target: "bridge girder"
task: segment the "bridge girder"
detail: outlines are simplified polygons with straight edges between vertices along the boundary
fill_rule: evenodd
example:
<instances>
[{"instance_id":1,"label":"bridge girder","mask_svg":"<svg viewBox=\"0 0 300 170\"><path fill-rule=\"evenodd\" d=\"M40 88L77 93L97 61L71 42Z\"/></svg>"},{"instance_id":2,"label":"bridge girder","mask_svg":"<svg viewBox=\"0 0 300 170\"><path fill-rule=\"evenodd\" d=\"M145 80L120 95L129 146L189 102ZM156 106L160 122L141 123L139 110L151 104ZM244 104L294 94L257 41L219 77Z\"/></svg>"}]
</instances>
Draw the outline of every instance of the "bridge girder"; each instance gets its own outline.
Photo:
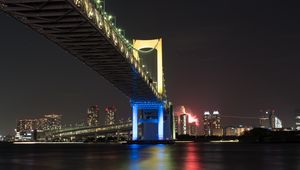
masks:
<instances>
[{"instance_id":1,"label":"bridge girder","mask_svg":"<svg viewBox=\"0 0 300 170\"><path fill-rule=\"evenodd\" d=\"M101 29L95 22L96 16L102 18L102 11L98 11L93 14L88 14L85 7L76 5L73 0L0 0L0 8L13 17L27 25L34 30L38 32L64 49L76 57L102 76L120 90L128 97L133 100L140 101L152 101L163 100L165 95L162 96L157 93L157 89L150 76L143 72L133 55L131 49L124 45L117 33L113 29L108 20L103 20L104 23ZM110 30L110 36L108 36L108 30ZM94 8L92 4L89 8ZM87 2L88 0L81 0Z\"/></svg>"}]
</instances>

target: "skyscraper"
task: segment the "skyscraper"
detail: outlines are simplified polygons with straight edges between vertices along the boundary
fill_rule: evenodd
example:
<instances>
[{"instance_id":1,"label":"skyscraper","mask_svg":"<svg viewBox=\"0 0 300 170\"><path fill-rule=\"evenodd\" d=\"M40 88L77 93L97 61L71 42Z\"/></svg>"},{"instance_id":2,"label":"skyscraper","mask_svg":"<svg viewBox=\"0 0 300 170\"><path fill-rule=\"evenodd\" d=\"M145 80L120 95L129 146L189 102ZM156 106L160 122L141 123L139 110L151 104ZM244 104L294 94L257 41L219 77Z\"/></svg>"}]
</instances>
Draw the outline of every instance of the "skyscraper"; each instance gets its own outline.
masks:
<instances>
[{"instance_id":1,"label":"skyscraper","mask_svg":"<svg viewBox=\"0 0 300 170\"><path fill-rule=\"evenodd\" d=\"M219 111L214 111L212 115L211 116L211 123L212 129L220 129L221 127L221 119Z\"/></svg>"},{"instance_id":2,"label":"skyscraper","mask_svg":"<svg viewBox=\"0 0 300 170\"><path fill-rule=\"evenodd\" d=\"M214 136L222 136L223 134L223 129L221 127L221 119L219 111L214 111L211 115L210 112L206 111L207 112L204 112L203 120L204 126L204 135L209 136L213 135Z\"/></svg>"},{"instance_id":3,"label":"skyscraper","mask_svg":"<svg viewBox=\"0 0 300 170\"><path fill-rule=\"evenodd\" d=\"M91 106L88 108L87 115L87 122L88 126L95 126L99 125L99 109L98 105L93 105L95 106Z\"/></svg>"},{"instance_id":4,"label":"skyscraper","mask_svg":"<svg viewBox=\"0 0 300 170\"><path fill-rule=\"evenodd\" d=\"M295 129L299 131L300 129L300 109L298 110L296 110L296 114L295 119L296 123L295 121Z\"/></svg>"},{"instance_id":5,"label":"skyscraper","mask_svg":"<svg viewBox=\"0 0 300 170\"><path fill-rule=\"evenodd\" d=\"M200 135L199 134L199 129L196 123L197 122L191 122L193 123L189 123L189 129L190 127L189 131L189 135L196 136Z\"/></svg>"},{"instance_id":6,"label":"skyscraper","mask_svg":"<svg viewBox=\"0 0 300 170\"><path fill-rule=\"evenodd\" d=\"M62 115L56 114L45 114L43 118L29 119L18 120L17 125L17 132L28 132L34 130L41 130L39 131L46 130L56 130L61 128Z\"/></svg>"},{"instance_id":7,"label":"skyscraper","mask_svg":"<svg viewBox=\"0 0 300 170\"><path fill-rule=\"evenodd\" d=\"M46 123L47 124L43 126L45 126L45 130L56 130L61 129L62 123L62 115L56 114L46 114L45 116L44 114L44 119L41 119L39 122L43 123L42 124ZM42 126L44 125L40 125L38 126Z\"/></svg>"},{"instance_id":8,"label":"skyscraper","mask_svg":"<svg viewBox=\"0 0 300 170\"><path fill-rule=\"evenodd\" d=\"M178 116L176 115L174 115L174 121L175 133L179 134L177 133L179 133L178 130L178 123L179 125L178 120Z\"/></svg>"},{"instance_id":9,"label":"skyscraper","mask_svg":"<svg viewBox=\"0 0 300 170\"><path fill-rule=\"evenodd\" d=\"M207 112L204 112L203 119L204 135L209 136L211 135L210 120L211 115L209 111L205 111Z\"/></svg>"},{"instance_id":10,"label":"skyscraper","mask_svg":"<svg viewBox=\"0 0 300 170\"><path fill-rule=\"evenodd\" d=\"M181 114L179 117L179 128L178 128L180 136L181 135L185 135L189 134L189 116L186 114Z\"/></svg>"},{"instance_id":11,"label":"skyscraper","mask_svg":"<svg viewBox=\"0 0 300 170\"><path fill-rule=\"evenodd\" d=\"M269 111L269 110L267 111L261 114L263 115L259 118L259 124L261 128L274 129L282 128L282 122L276 115L275 110Z\"/></svg>"},{"instance_id":12,"label":"skyscraper","mask_svg":"<svg viewBox=\"0 0 300 170\"><path fill-rule=\"evenodd\" d=\"M36 129L36 125L37 119L24 119L22 120L18 120L17 125L17 132L29 132L35 129Z\"/></svg>"},{"instance_id":13,"label":"skyscraper","mask_svg":"<svg viewBox=\"0 0 300 170\"><path fill-rule=\"evenodd\" d=\"M260 117L259 120L259 124L260 128L270 128L269 119L265 114L264 116Z\"/></svg>"},{"instance_id":14,"label":"skyscraper","mask_svg":"<svg viewBox=\"0 0 300 170\"><path fill-rule=\"evenodd\" d=\"M115 114L117 110L114 106L110 106L112 107L106 107L105 110L105 125L111 125L115 124Z\"/></svg>"},{"instance_id":15,"label":"skyscraper","mask_svg":"<svg viewBox=\"0 0 300 170\"><path fill-rule=\"evenodd\" d=\"M212 134L214 136L223 136L223 129L221 127L221 119L219 111L214 111L212 115L211 116L211 122L210 126L211 124Z\"/></svg>"}]
</instances>

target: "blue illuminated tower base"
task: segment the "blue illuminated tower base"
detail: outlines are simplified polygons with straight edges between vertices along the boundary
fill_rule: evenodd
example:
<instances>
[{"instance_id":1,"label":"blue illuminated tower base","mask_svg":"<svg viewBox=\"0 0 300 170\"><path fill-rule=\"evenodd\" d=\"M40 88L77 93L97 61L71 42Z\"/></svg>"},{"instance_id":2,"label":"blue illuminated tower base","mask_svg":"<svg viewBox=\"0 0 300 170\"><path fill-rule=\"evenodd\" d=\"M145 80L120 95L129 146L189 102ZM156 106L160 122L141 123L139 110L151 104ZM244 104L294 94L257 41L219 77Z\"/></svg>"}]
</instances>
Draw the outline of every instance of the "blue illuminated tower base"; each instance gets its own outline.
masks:
<instances>
[{"instance_id":1,"label":"blue illuminated tower base","mask_svg":"<svg viewBox=\"0 0 300 170\"><path fill-rule=\"evenodd\" d=\"M172 122L172 116L166 107L165 103L161 102L131 102L133 115L132 120L132 140L135 141L153 141L157 140L159 141L168 140L172 140L172 125L171 120Z\"/></svg>"}]
</instances>

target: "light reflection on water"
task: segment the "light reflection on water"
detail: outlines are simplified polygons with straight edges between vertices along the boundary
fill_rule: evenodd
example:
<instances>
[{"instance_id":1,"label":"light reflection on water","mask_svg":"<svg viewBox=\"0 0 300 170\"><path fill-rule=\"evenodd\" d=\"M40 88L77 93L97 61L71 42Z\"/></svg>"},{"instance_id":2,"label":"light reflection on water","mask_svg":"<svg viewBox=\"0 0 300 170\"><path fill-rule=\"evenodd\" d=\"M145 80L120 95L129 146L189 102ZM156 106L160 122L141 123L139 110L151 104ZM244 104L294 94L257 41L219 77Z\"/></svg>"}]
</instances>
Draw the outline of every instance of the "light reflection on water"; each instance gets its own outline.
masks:
<instances>
[{"instance_id":1,"label":"light reflection on water","mask_svg":"<svg viewBox=\"0 0 300 170\"><path fill-rule=\"evenodd\" d=\"M271 145L259 144L202 144L188 143L186 144L164 145L84 145L86 144L78 145L0 145L0 170L80 170L148 170L233 170L237 169L246 170L300 170L300 144Z\"/></svg>"},{"instance_id":2,"label":"light reflection on water","mask_svg":"<svg viewBox=\"0 0 300 170\"><path fill-rule=\"evenodd\" d=\"M184 162L184 169L193 170L202 170L202 155L196 154L201 152L200 151L201 148L196 146L194 143L189 143L187 144L186 145L186 153Z\"/></svg>"},{"instance_id":3,"label":"light reflection on water","mask_svg":"<svg viewBox=\"0 0 300 170\"><path fill-rule=\"evenodd\" d=\"M161 170L170 170L175 168L172 165L172 161L170 157L170 153L169 148L167 145L152 145L144 147L143 153L141 153L141 145L132 145L130 146L131 152L130 150L131 156L130 155L131 160L130 165L130 170L151 169L156 170L154 169Z\"/></svg>"}]
</instances>

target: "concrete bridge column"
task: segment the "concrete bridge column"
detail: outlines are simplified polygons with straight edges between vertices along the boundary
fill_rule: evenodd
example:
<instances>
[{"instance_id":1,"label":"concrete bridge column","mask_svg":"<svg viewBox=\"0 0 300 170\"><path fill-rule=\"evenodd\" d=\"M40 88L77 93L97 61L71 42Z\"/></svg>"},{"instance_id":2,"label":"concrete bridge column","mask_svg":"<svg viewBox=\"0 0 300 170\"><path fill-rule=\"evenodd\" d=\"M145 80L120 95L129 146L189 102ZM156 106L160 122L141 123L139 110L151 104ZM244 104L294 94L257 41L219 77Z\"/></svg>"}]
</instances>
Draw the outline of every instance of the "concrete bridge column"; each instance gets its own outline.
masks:
<instances>
[{"instance_id":1,"label":"concrete bridge column","mask_svg":"<svg viewBox=\"0 0 300 170\"><path fill-rule=\"evenodd\" d=\"M137 104L133 104L132 107L133 116L132 119L132 140L134 141L138 140L138 106Z\"/></svg>"},{"instance_id":2,"label":"concrete bridge column","mask_svg":"<svg viewBox=\"0 0 300 170\"><path fill-rule=\"evenodd\" d=\"M170 125L168 124L170 123L164 122L165 112L165 107L163 102L136 102L132 103L132 110L133 114L132 121L132 140L135 141L140 140L138 139L145 140L163 140L166 138L164 134L165 129L165 125L166 126ZM142 133L141 131L142 136L139 137L139 124L143 125L142 126Z\"/></svg>"}]
</instances>

